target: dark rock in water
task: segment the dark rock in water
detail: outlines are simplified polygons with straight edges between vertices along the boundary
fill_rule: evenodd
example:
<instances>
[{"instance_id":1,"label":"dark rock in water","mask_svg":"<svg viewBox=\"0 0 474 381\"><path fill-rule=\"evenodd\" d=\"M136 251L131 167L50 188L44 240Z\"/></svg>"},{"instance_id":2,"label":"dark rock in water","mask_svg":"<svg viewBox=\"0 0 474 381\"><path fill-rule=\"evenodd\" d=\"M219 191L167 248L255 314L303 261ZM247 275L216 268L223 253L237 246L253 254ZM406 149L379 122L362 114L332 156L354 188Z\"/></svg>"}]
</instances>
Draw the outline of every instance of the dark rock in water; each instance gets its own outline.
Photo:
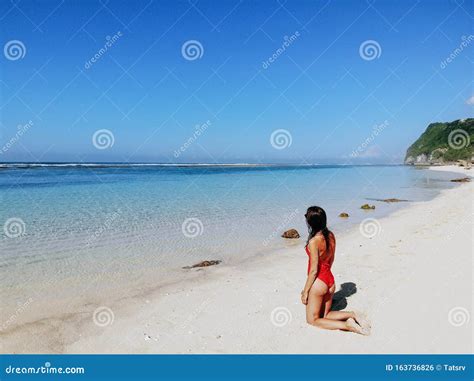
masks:
<instances>
[{"instance_id":1,"label":"dark rock in water","mask_svg":"<svg viewBox=\"0 0 474 381\"><path fill-rule=\"evenodd\" d=\"M194 265L190 266L183 267L183 269L189 269L196 268L207 267L220 264L221 262L221 260L205 260Z\"/></svg>"},{"instance_id":2,"label":"dark rock in water","mask_svg":"<svg viewBox=\"0 0 474 381\"><path fill-rule=\"evenodd\" d=\"M471 178L465 177L463 178L453 179L449 181L453 182L468 182L472 181L469 179Z\"/></svg>"},{"instance_id":3,"label":"dark rock in water","mask_svg":"<svg viewBox=\"0 0 474 381\"><path fill-rule=\"evenodd\" d=\"M349 216L349 214L344 212L342 213L341 214L340 212L339 217L344 218L348 218Z\"/></svg>"},{"instance_id":4,"label":"dark rock in water","mask_svg":"<svg viewBox=\"0 0 474 381\"><path fill-rule=\"evenodd\" d=\"M367 210L371 210L376 208L375 207L373 204L372 206L368 204L365 204L361 206L361 209Z\"/></svg>"},{"instance_id":5,"label":"dark rock in water","mask_svg":"<svg viewBox=\"0 0 474 381\"><path fill-rule=\"evenodd\" d=\"M403 202L407 202L408 200L393 198L389 198L387 199L376 199L376 201L379 201L388 203Z\"/></svg>"},{"instance_id":6,"label":"dark rock in water","mask_svg":"<svg viewBox=\"0 0 474 381\"><path fill-rule=\"evenodd\" d=\"M296 239L301 237L296 229L290 229L286 231L281 235L281 237L291 239Z\"/></svg>"}]
</instances>

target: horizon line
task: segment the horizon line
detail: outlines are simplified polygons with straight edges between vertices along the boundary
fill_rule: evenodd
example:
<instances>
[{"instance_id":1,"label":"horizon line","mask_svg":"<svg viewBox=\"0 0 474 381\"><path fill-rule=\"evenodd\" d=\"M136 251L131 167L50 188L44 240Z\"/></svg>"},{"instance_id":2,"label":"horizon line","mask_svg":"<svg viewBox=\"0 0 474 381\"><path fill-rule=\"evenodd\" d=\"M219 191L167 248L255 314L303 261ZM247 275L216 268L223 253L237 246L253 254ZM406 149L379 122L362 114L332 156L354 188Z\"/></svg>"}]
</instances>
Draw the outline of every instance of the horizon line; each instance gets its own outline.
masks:
<instances>
[{"instance_id":1,"label":"horizon line","mask_svg":"<svg viewBox=\"0 0 474 381\"><path fill-rule=\"evenodd\" d=\"M223 163L172 163L150 162L105 162L93 161L89 162L57 161L33 162L24 161L0 162L0 166L70 166L168 166L172 167L185 166L252 166L257 167L280 166L299 166L303 167L318 166L348 166L352 165L357 166L391 166L406 165L402 162L398 163L314 163L289 163L285 162L279 163L257 163L245 162Z\"/></svg>"}]
</instances>

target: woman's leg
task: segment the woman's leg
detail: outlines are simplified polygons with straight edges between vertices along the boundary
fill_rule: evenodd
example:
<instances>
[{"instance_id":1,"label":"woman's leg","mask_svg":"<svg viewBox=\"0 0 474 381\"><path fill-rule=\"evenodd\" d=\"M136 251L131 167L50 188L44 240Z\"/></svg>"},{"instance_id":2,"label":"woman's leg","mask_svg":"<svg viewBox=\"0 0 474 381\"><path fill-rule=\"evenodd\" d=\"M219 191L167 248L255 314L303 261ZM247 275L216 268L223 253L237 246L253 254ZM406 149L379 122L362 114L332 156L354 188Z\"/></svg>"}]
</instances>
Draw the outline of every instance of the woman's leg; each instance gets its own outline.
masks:
<instances>
[{"instance_id":1,"label":"woman's leg","mask_svg":"<svg viewBox=\"0 0 474 381\"><path fill-rule=\"evenodd\" d=\"M327 292L327 286L322 282L318 279L316 279L311 288L309 292L308 298L308 302L306 306L306 319L309 324L313 324L314 320L320 318L324 316L324 297Z\"/></svg>"},{"instance_id":2,"label":"woman's leg","mask_svg":"<svg viewBox=\"0 0 474 381\"><path fill-rule=\"evenodd\" d=\"M327 319L336 320L340 320L338 321L345 320L351 318L355 319L355 315L354 312L350 311L330 311L326 316Z\"/></svg>"},{"instance_id":3,"label":"woman's leg","mask_svg":"<svg viewBox=\"0 0 474 381\"><path fill-rule=\"evenodd\" d=\"M355 313L351 311L331 311L333 297L335 290L335 285L333 284L329 290L325 300L324 317L328 319L335 320L344 321L350 318L356 319Z\"/></svg>"},{"instance_id":4,"label":"woman's leg","mask_svg":"<svg viewBox=\"0 0 474 381\"><path fill-rule=\"evenodd\" d=\"M324 304L324 312L323 317L327 318L327 316L331 311L332 304L333 300L333 296L335 291L335 285L332 285L329 289L327 294L325 295Z\"/></svg>"},{"instance_id":5,"label":"woman's leg","mask_svg":"<svg viewBox=\"0 0 474 381\"><path fill-rule=\"evenodd\" d=\"M352 331L353 332L361 333L359 327L352 321L345 321L323 318L321 313L324 300L329 291L327 285L317 278L309 292L308 301L306 308L306 318L308 323L323 329Z\"/></svg>"},{"instance_id":6,"label":"woman's leg","mask_svg":"<svg viewBox=\"0 0 474 381\"><path fill-rule=\"evenodd\" d=\"M366 335L370 334L371 326L370 322L367 318L365 314L359 311L331 311L333 297L335 290L335 284L329 290L323 300L324 304L324 318L332 320L341 321L348 321L349 319L353 320L356 324L362 328L362 334ZM352 325L354 325L352 321L348 322Z\"/></svg>"}]
</instances>

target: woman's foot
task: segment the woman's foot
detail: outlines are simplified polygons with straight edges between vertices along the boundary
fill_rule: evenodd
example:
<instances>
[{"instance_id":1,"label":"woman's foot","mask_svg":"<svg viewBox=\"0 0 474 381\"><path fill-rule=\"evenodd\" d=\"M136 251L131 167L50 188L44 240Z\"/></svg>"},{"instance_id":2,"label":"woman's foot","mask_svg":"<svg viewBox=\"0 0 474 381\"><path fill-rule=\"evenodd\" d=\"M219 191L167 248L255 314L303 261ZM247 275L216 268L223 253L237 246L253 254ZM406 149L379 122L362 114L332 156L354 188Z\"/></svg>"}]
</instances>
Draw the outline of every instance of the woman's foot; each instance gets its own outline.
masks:
<instances>
[{"instance_id":1,"label":"woman's foot","mask_svg":"<svg viewBox=\"0 0 474 381\"><path fill-rule=\"evenodd\" d=\"M346 326L348 331L356 333L363 335L368 335L368 332L361 327L353 318L349 318L346 322Z\"/></svg>"},{"instance_id":2,"label":"woman's foot","mask_svg":"<svg viewBox=\"0 0 474 381\"><path fill-rule=\"evenodd\" d=\"M371 328L371 324L365 313L364 313L360 311L353 311L354 313L354 320L361 326L363 330L369 333L370 333Z\"/></svg>"}]
</instances>

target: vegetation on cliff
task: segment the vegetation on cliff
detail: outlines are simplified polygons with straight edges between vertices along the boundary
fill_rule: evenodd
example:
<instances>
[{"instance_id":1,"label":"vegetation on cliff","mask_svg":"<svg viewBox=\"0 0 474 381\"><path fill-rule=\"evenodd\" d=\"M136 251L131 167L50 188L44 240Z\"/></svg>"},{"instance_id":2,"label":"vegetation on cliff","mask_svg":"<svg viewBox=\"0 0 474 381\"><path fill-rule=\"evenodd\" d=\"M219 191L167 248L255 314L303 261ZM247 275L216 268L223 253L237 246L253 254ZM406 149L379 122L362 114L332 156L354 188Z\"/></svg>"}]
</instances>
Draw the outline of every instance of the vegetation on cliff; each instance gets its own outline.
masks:
<instances>
[{"instance_id":1,"label":"vegetation on cliff","mask_svg":"<svg viewBox=\"0 0 474 381\"><path fill-rule=\"evenodd\" d=\"M408 148L405 159L405 163L410 164L427 164L451 162L458 160L464 160L471 161L473 153L474 139L474 118L470 118L446 123L434 123L430 124L423 134Z\"/></svg>"}]
</instances>

